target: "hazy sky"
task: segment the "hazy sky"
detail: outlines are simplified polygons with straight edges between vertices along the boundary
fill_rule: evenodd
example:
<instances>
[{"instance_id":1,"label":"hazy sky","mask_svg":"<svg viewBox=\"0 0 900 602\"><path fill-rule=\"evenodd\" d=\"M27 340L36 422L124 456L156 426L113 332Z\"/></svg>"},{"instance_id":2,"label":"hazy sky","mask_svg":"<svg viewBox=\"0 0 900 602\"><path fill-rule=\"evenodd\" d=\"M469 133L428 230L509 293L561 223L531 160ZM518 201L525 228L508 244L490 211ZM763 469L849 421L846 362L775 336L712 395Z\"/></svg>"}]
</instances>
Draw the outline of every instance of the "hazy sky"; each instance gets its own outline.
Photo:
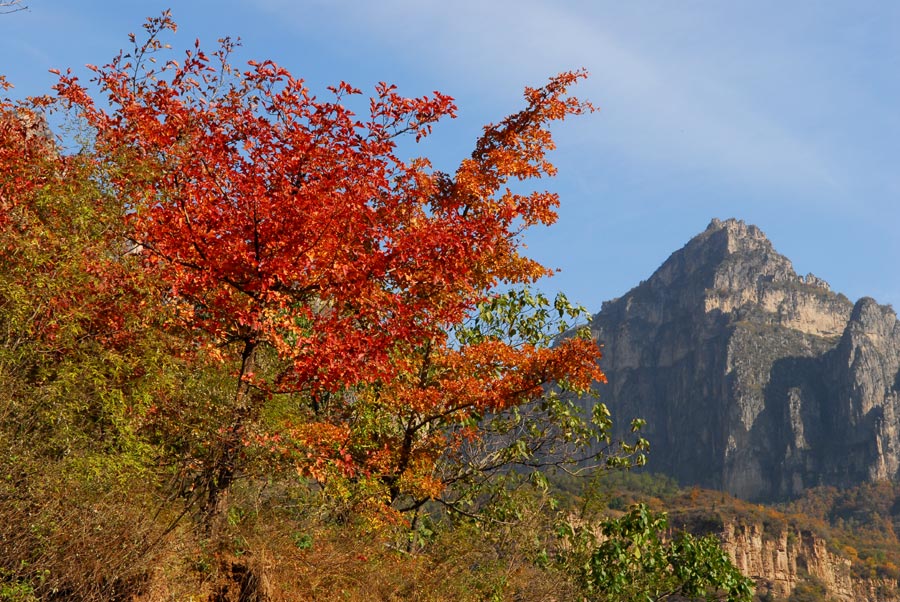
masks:
<instances>
[{"instance_id":1,"label":"hazy sky","mask_svg":"<svg viewBox=\"0 0 900 602\"><path fill-rule=\"evenodd\" d=\"M482 126L522 107L521 88L539 85L556 72L585 66L592 75L576 92L601 107L600 113L568 121L556 129L558 178L541 183L563 195L558 224L527 236L530 254L562 272L541 285L549 291L562 290L592 310L635 285L714 218L736 217L759 226L800 273L814 272L854 300L866 294L900 307L900 1L637 0L551 1L517 0L391 0L119 1L27 0L31 10L0 17L0 70L15 86L16 97L46 92L55 80L46 70L70 67L86 76L85 63L103 64L127 43L127 33L139 30L144 19L170 6L180 29L170 41L175 49L191 47L196 37L210 50L223 35L243 38L239 59L272 59L308 81L315 92L343 79L367 91L378 81L396 82L403 94L417 97L437 89L456 98L460 118L441 124L419 151L447 171L469 152Z\"/></svg>"}]
</instances>

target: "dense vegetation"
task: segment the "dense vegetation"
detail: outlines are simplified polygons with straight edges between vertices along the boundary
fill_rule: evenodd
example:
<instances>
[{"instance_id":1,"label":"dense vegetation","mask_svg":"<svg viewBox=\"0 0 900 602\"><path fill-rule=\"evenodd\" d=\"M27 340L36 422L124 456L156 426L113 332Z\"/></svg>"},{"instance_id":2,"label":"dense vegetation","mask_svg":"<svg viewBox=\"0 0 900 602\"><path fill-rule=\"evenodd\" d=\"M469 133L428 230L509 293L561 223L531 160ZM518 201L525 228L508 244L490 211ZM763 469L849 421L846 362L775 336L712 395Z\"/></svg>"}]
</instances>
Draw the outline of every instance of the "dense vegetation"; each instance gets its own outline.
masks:
<instances>
[{"instance_id":1,"label":"dense vegetation","mask_svg":"<svg viewBox=\"0 0 900 602\"><path fill-rule=\"evenodd\" d=\"M0 107L0 600L30 600L531 599L653 600L678 595L746 600L750 589L712 538L669 534L665 517L641 505L613 514L560 507L543 476L548 467L592 463L603 471L642 463L647 446L635 420L633 442L613 442L607 407L597 402L591 416L581 416L573 401L603 380L597 346L584 328L558 340L584 312L561 296L550 300L527 286L549 271L520 253L523 229L554 222L557 197L549 192L512 193L506 183L551 175L549 123L592 110L567 92L585 74L563 73L541 88L525 90L526 108L487 128L454 175L433 170L425 159L403 160L397 154L398 138L427 136L433 124L456 110L448 96L406 99L384 84L367 103L345 82L331 89L333 100L321 101L285 70L266 60L241 71L230 64L231 40L209 56L197 46L175 61L159 37L176 26L167 13L147 23L146 38L98 69L91 88L62 73L54 96ZM61 152L39 112L53 110L70 118L76 152Z\"/></svg>"},{"instance_id":2,"label":"dense vegetation","mask_svg":"<svg viewBox=\"0 0 900 602\"><path fill-rule=\"evenodd\" d=\"M831 487L821 487L806 491L803 497L784 505L781 509L793 520L807 528L823 534L834 551L850 559L855 574L864 577L885 577L900 581L900 540L897 535L900 530L900 485L887 482L865 484L842 490Z\"/></svg>"}]
</instances>

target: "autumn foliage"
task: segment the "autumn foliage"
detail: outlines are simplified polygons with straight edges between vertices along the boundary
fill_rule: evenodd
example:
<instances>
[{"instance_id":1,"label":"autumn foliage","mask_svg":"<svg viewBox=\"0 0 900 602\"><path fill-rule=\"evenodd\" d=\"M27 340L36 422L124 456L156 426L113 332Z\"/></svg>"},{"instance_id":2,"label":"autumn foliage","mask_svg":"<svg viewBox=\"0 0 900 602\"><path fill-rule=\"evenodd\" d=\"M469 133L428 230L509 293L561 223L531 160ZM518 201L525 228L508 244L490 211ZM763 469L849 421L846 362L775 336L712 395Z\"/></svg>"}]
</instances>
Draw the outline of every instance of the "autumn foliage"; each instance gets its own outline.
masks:
<instances>
[{"instance_id":1,"label":"autumn foliage","mask_svg":"<svg viewBox=\"0 0 900 602\"><path fill-rule=\"evenodd\" d=\"M175 598L189 590L168 589L173 574L194 576L213 600L261 590L259 565L275 542L284 542L300 567L315 537L340 542L321 525L355 525L411 552L423 548L440 517L465 518L481 525L543 520L530 503L546 503L546 480L539 469L581 460L616 466L642 461L646 441L620 445L610 439L609 411L600 402L584 417L572 400L605 379L597 364L601 352L587 329L569 329L584 313L561 295L551 300L528 287L551 272L522 253L522 235L530 227L553 224L559 200L554 192L513 192L514 182L552 176L550 124L594 109L567 93L586 73L564 71L539 88L525 88L525 108L487 127L454 173L439 172L424 158L406 159L398 148L403 139L419 141L456 112L452 99L440 93L411 99L380 83L370 98L343 81L323 101L285 69L270 61L230 64L236 44L226 38L211 55L196 45L176 60L160 37L177 29L168 13L147 22L145 38L94 72L88 85L70 72L60 73L55 96L0 106L0 439L6 459L0 462L0 514L28 518L31 530L0 552L0 599L7 583L72 599ZM41 111L60 111L82 124L79 153L63 153L47 134ZM105 559L70 575L58 569L102 547ZM72 509L52 492L70 491ZM513 485L535 485L527 496ZM272 519L292 527L275 531ZM381 543L369 547L387 558Z\"/></svg>"},{"instance_id":2,"label":"autumn foliage","mask_svg":"<svg viewBox=\"0 0 900 602\"><path fill-rule=\"evenodd\" d=\"M221 425L215 458L207 458L205 489L210 513L240 469L242 448L254 442L293 458L300 473L322 480L327 466L347 477L376 475L387 488L387 502L407 492L419 501L439 496L444 485L433 478L435 464L448 448L450 426L539 399L550 382L562 382L582 392L602 378L596 344L582 337L570 337L555 346L508 342L492 335L462 345L452 334L499 286L527 284L550 272L520 253L520 234L530 226L553 223L558 197L551 192L513 193L507 182L552 175L550 123L591 110L591 106L565 94L583 72L561 73L540 89L526 89L526 109L486 127L473 152L452 175L434 170L426 159L403 160L396 151L401 136L425 137L440 119L454 116L453 100L439 93L421 98L402 98L393 86L378 84L362 117L348 108L360 91L343 82L330 89L330 100L315 98L302 81L272 62L252 62L242 72L228 62L233 45L228 39L210 56L197 45L179 61L147 62L165 48L157 36L176 27L167 14L147 24L148 41L102 67L92 67L107 109L99 107L75 76L61 75L57 93L84 117L96 134L93 152L113 195L127 204L121 235L140 255L142 266L165 284L172 326L194 333L204 352L234 366L237 383L228 423ZM295 411L280 415L273 434L259 427L268 403L287 394L300 400ZM369 442L354 441L354 424L374 420ZM266 352L275 358L263 368L261 360Z\"/></svg>"}]
</instances>

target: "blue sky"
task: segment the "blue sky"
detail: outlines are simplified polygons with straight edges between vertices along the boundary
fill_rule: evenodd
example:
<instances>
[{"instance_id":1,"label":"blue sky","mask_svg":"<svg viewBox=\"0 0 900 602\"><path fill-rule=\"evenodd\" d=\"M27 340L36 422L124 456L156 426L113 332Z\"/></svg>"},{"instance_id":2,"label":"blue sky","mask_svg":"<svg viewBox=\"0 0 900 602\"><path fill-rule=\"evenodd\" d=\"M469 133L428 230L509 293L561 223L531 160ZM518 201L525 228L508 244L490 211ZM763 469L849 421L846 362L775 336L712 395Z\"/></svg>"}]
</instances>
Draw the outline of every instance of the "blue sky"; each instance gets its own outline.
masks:
<instances>
[{"instance_id":1,"label":"blue sky","mask_svg":"<svg viewBox=\"0 0 900 602\"><path fill-rule=\"evenodd\" d=\"M378 81L396 82L402 93L417 97L437 89L456 98L460 118L441 124L419 151L447 170L469 153L482 125L519 109L524 85L539 85L556 72L585 66L592 75L576 92L599 106L601 112L556 127L558 178L543 182L563 196L559 223L526 237L531 255L562 272L541 285L548 291L561 290L593 311L635 285L714 218L736 217L759 226L800 273L814 272L853 300L866 294L900 309L900 3L890 1L648 0L539 1L535 0L430 1L394 0L96 1L27 0L31 10L0 17L0 71L14 84L17 97L46 92L55 79L46 70L69 67L81 74L85 63L103 64L127 43L127 32L139 30L145 18L170 7L180 28L172 47L187 48L197 37L210 50L223 35L243 38L239 59L272 59L308 81L314 91L343 79L367 91Z\"/></svg>"}]
</instances>

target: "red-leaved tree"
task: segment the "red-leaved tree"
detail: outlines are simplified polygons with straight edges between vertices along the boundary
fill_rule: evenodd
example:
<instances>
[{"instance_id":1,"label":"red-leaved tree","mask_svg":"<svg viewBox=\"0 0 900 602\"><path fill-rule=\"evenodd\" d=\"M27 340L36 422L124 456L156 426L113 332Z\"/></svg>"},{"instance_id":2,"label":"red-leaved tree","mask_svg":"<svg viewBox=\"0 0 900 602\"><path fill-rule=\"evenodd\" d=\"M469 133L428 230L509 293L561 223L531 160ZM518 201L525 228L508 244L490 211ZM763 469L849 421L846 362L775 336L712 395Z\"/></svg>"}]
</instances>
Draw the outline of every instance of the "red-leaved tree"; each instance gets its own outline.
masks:
<instances>
[{"instance_id":1,"label":"red-leaved tree","mask_svg":"<svg viewBox=\"0 0 900 602\"><path fill-rule=\"evenodd\" d=\"M228 62L234 45L228 38L209 56L197 45L178 60L155 60L167 48L158 36L176 26L167 12L146 24L147 40L103 67L92 67L102 104L70 73L60 75L57 93L80 112L96 133L93 150L105 187L125 205L121 236L141 259L143 269L165 285L165 306L172 328L190 334L194 352L233 366L234 393L203 459L194 465L207 517L218 515L230 486L244 468L250 447L281 452L304 475L322 480L336 476L370 482L388 505L405 496L414 503L440 496L446 483L439 463L478 437L481 419L541 398L552 381L583 391L603 376L596 364L600 352L590 338L570 337L553 347L547 337L505 337L491 330L461 338L453 333L495 297L498 286L529 284L550 271L520 253L523 230L555 221L556 193L511 193L507 182L555 174L546 154L553 146L547 125L593 108L566 93L585 73L566 71L542 87L525 89L526 108L484 129L471 156L451 175L433 169L426 159L403 160L396 143L404 135L422 139L440 119L454 116L455 106L447 95L403 98L392 85L378 84L363 115L350 110L361 92L343 82L330 89L329 100L318 99L301 80L270 61L251 62L241 71ZM294 401L287 411L279 401L287 395Z\"/></svg>"}]
</instances>

